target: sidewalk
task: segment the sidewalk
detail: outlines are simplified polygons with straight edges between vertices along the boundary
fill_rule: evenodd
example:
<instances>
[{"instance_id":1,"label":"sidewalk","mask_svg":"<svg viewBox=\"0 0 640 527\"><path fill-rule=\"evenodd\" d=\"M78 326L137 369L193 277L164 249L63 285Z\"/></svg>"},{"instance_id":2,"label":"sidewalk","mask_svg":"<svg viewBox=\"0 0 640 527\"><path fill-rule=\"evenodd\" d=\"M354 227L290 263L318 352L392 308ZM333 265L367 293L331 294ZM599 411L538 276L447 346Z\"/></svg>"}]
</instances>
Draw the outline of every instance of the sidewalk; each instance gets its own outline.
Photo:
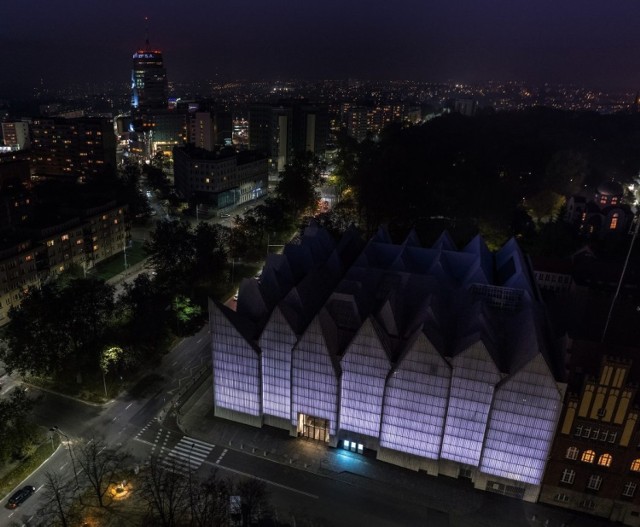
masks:
<instances>
[{"instance_id":1,"label":"sidewalk","mask_svg":"<svg viewBox=\"0 0 640 527\"><path fill-rule=\"evenodd\" d=\"M431 476L378 461L373 458L330 447L318 442L292 437L285 431L270 427L256 428L215 417L213 413L212 378L209 374L193 393L185 393L177 415L170 415L165 422L166 426L179 428L185 435L227 448L258 456L353 485L378 488L415 503L415 507L428 507L448 515L448 527L484 526L489 527L597 527L613 525L608 521L572 511L540 504L533 504L474 489L468 480Z\"/></svg>"}]
</instances>

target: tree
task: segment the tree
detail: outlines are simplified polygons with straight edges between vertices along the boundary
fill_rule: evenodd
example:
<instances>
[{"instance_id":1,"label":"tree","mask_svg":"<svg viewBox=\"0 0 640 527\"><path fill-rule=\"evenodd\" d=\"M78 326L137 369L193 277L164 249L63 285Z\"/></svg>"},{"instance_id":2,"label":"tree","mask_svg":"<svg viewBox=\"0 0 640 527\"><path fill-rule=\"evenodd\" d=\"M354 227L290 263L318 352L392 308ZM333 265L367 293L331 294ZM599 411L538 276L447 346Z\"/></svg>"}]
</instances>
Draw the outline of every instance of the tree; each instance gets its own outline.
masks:
<instances>
[{"instance_id":1,"label":"tree","mask_svg":"<svg viewBox=\"0 0 640 527\"><path fill-rule=\"evenodd\" d=\"M588 162L584 154L571 150L562 150L553 155L546 168L545 177L545 187L565 196L576 193L583 188L584 182L589 170Z\"/></svg>"},{"instance_id":2,"label":"tree","mask_svg":"<svg viewBox=\"0 0 640 527\"><path fill-rule=\"evenodd\" d=\"M104 441L98 438L95 438L79 445L75 451L77 462L83 470L83 473L93 490L97 501L100 507L105 506L104 499L110 484L121 480L118 476L123 470L128 456L110 449Z\"/></svg>"},{"instance_id":3,"label":"tree","mask_svg":"<svg viewBox=\"0 0 640 527\"><path fill-rule=\"evenodd\" d=\"M228 227L200 222L197 226L193 237L194 251L194 265L193 269L194 279L200 281L210 281L219 280L226 269L227 257L227 250L230 233Z\"/></svg>"},{"instance_id":4,"label":"tree","mask_svg":"<svg viewBox=\"0 0 640 527\"><path fill-rule=\"evenodd\" d=\"M183 295L177 295L172 302L172 309L175 317L176 325L176 332L181 335L191 334L198 327L202 314L202 310L199 306L194 304L190 299Z\"/></svg>"},{"instance_id":5,"label":"tree","mask_svg":"<svg viewBox=\"0 0 640 527\"><path fill-rule=\"evenodd\" d=\"M75 507L75 502L77 497L73 480L63 480L59 474L48 470L44 475L44 485L43 489L44 499L44 504L38 513L39 517L46 519L46 525L53 527L67 527L75 525L79 519L79 514Z\"/></svg>"},{"instance_id":6,"label":"tree","mask_svg":"<svg viewBox=\"0 0 640 527\"><path fill-rule=\"evenodd\" d=\"M210 474L208 478L197 486L191 489L193 496L191 508L191 525L198 527L227 527L230 511L230 492L231 484L229 481L220 479L215 471Z\"/></svg>"},{"instance_id":7,"label":"tree","mask_svg":"<svg viewBox=\"0 0 640 527\"><path fill-rule=\"evenodd\" d=\"M125 283L123 292L120 296L118 302L118 309L122 316L123 321L120 329L119 342L126 343L129 350L129 356L135 349L147 356L155 353L160 343L167 335L169 331L167 321L170 313L166 309L170 304L170 294L157 287L155 281L150 278L148 274L143 273L138 275L132 284Z\"/></svg>"},{"instance_id":8,"label":"tree","mask_svg":"<svg viewBox=\"0 0 640 527\"><path fill-rule=\"evenodd\" d=\"M174 220L162 220L156 224L155 230L151 232L150 238L145 244L144 249L147 254L157 273L156 281L169 290L178 291L184 291L189 288L188 280L192 275L195 256L193 236L189 223L185 220L180 221Z\"/></svg>"},{"instance_id":9,"label":"tree","mask_svg":"<svg viewBox=\"0 0 640 527\"><path fill-rule=\"evenodd\" d=\"M108 328L114 310L113 287L100 280L92 278L70 278L67 282L46 284L40 289L34 288L30 289L20 306L12 308L10 312L11 321L5 329L6 345L1 355L9 370L16 370L23 374L28 372L41 375L59 375L65 372L74 371L78 374L85 369L96 371L99 366L99 343Z\"/></svg>"},{"instance_id":10,"label":"tree","mask_svg":"<svg viewBox=\"0 0 640 527\"><path fill-rule=\"evenodd\" d=\"M29 417L34 405L33 401L27 397L26 392L22 389L16 388L11 391L9 398L0 399L0 433L0 462L6 461L12 457L19 458L23 456L27 446L37 439L37 427L30 421Z\"/></svg>"},{"instance_id":11,"label":"tree","mask_svg":"<svg viewBox=\"0 0 640 527\"><path fill-rule=\"evenodd\" d=\"M319 196L318 188L324 164L310 152L306 152L294 156L291 163L286 166L276 188L276 193L287 207L286 211L290 216L297 218L304 213L315 211Z\"/></svg>"},{"instance_id":12,"label":"tree","mask_svg":"<svg viewBox=\"0 0 640 527\"><path fill-rule=\"evenodd\" d=\"M160 459L154 456L150 461L149 466L141 473L140 496L147 503L149 515L153 525L160 525L164 527L174 527L178 525L181 519L185 518L189 512L189 484L186 478L176 470L171 470L171 466L167 467L163 466Z\"/></svg>"},{"instance_id":13,"label":"tree","mask_svg":"<svg viewBox=\"0 0 640 527\"><path fill-rule=\"evenodd\" d=\"M5 344L0 357L9 371L18 371L22 375L29 373L40 375L55 375L63 371L67 363L66 358L68 353L69 339L63 326L62 313L58 306L58 289L56 283L44 284L41 289L35 288L30 288L19 306L12 308L9 313L10 322L4 329Z\"/></svg>"},{"instance_id":14,"label":"tree","mask_svg":"<svg viewBox=\"0 0 640 527\"><path fill-rule=\"evenodd\" d=\"M73 354L73 362L78 370L87 369L94 370L98 368L100 363L101 342L114 312L114 288L101 280L92 278L71 280L67 286L59 290L57 309L62 310L62 324L68 337Z\"/></svg>"},{"instance_id":15,"label":"tree","mask_svg":"<svg viewBox=\"0 0 640 527\"><path fill-rule=\"evenodd\" d=\"M240 481L236 486L235 492L241 497L241 519L243 527L247 527L252 524L254 518L267 515L270 507L267 488L264 481L252 478L248 478Z\"/></svg>"},{"instance_id":16,"label":"tree","mask_svg":"<svg viewBox=\"0 0 640 527\"><path fill-rule=\"evenodd\" d=\"M544 190L529 198L526 201L526 208L533 218L539 223L545 220L550 221L555 220L565 201L564 197L550 190Z\"/></svg>"}]
</instances>

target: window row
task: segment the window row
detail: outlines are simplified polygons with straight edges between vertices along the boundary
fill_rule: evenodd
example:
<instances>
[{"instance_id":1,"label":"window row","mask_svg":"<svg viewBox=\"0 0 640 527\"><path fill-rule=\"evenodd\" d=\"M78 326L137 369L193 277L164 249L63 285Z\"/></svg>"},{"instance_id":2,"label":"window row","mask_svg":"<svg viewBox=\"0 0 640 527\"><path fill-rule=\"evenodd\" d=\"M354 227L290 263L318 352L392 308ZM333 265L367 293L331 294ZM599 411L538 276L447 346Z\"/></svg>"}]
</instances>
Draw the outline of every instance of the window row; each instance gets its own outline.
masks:
<instances>
[{"instance_id":1,"label":"window row","mask_svg":"<svg viewBox=\"0 0 640 527\"><path fill-rule=\"evenodd\" d=\"M579 424L574 431L574 436L589 439L598 440L603 442L607 441L610 443L615 443L617 436L617 432L607 431L609 430L602 430L598 428L585 427Z\"/></svg>"},{"instance_id":2,"label":"window row","mask_svg":"<svg viewBox=\"0 0 640 527\"><path fill-rule=\"evenodd\" d=\"M587 463L593 463L596 457L596 453L592 450L585 450L580 457L580 461ZM598 465L610 467L612 462L612 457L609 453L604 453L598 457ZM566 454L566 459L577 460L580 453L577 447L572 446L567 449Z\"/></svg>"},{"instance_id":3,"label":"window row","mask_svg":"<svg viewBox=\"0 0 640 527\"><path fill-rule=\"evenodd\" d=\"M598 475L591 475L587 483L587 488L596 491L600 489L602 482L602 477ZM637 489L637 483L633 482L626 482L623 488L622 496L627 497L634 497ZM561 483L573 484L575 480L575 471L571 469L564 469L561 479ZM561 501L569 501L568 500L558 500Z\"/></svg>"}]
</instances>

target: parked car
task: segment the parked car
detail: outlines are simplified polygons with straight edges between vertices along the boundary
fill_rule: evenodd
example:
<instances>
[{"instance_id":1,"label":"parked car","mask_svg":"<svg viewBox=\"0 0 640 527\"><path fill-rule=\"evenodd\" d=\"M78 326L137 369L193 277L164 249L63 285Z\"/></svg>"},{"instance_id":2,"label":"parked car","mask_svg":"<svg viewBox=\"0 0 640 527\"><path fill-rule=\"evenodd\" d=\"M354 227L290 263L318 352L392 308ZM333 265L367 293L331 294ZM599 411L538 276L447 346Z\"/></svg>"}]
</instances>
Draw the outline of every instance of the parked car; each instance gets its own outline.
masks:
<instances>
[{"instance_id":1,"label":"parked car","mask_svg":"<svg viewBox=\"0 0 640 527\"><path fill-rule=\"evenodd\" d=\"M16 508L25 501L33 494L35 493L36 489L34 486L26 486L14 493L9 499L7 503L6 507L10 509L14 509Z\"/></svg>"}]
</instances>

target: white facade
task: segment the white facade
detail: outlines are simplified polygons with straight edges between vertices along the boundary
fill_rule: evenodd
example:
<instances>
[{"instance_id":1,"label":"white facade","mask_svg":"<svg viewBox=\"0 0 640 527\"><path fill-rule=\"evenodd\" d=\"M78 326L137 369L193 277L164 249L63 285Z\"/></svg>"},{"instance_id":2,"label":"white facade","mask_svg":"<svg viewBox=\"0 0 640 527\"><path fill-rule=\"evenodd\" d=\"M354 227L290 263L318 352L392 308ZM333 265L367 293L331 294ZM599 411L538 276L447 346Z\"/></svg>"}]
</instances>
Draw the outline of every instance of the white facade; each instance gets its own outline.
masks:
<instances>
[{"instance_id":1,"label":"white facade","mask_svg":"<svg viewBox=\"0 0 640 527\"><path fill-rule=\"evenodd\" d=\"M283 254L268 260L259 281L247 281L241 286L237 312L211 303L215 414L260 426L265 423L288 429L292 435L300 435L353 451L376 450L379 459L432 474L471 477L476 487L535 501L561 409L563 388L549 364L554 363L546 346L544 319L528 265L514 240L492 255L478 236L459 252L445 233L431 248L421 248L413 232L402 245L393 245L383 230L365 245L352 231L335 244L324 231L312 223L297 245L288 245Z\"/></svg>"}]
</instances>

